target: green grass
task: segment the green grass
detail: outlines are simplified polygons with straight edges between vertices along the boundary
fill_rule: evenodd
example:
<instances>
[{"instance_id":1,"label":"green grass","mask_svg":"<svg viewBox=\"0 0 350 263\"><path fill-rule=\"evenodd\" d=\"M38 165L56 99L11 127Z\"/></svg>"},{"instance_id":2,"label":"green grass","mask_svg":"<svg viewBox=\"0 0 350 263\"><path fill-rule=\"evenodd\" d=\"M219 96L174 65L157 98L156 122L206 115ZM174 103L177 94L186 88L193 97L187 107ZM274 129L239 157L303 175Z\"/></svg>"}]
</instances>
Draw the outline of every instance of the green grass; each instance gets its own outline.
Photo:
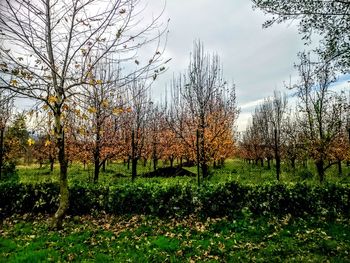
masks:
<instances>
[{"instance_id":1,"label":"green grass","mask_svg":"<svg viewBox=\"0 0 350 263\"><path fill-rule=\"evenodd\" d=\"M48 230L47 217L28 215L6 218L0 226L0 262L65 262L69 261L90 262L256 262L350 262L350 218L294 218L289 215L282 218L263 216L254 218L251 213L244 211L234 218L215 218L199 219L192 216L180 219L163 219L150 216L127 216L121 217L109 215L73 217L69 217L65 220L63 230L57 232ZM211 176L203 182L215 183L235 180L240 183L257 185L269 182L275 182L274 170L254 165L249 165L241 160L227 160L224 168L211 170ZM58 182L58 166L51 174L48 166L41 168L36 165L30 166L18 166L18 178L21 183L34 184L40 182ZM99 183L106 186L131 183L131 171L121 163L113 163L108 165L105 172L101 171ZM309 164L309 172L312 176L303 179L304 168L299 167L295 172L283 163L281 181L288 183L304 181L311 184L319 184L313 164ZM85 170L81 164L75 163L69 166L69 184L90 183L93 169L90 165ZM156 178L146 178L138 177L136 183L156 182L170 184L188 183L196 185L197 181L196 177ZM338 176L336 167L327 170L326 177L327 182L350 183L350 167L343 166L343 177ZM139 173L148 172L151 168L140 165L138 169ZM186 168L195 173L197 167Z\"/></svg>"},{"instance_id":2,"label":"green grass","mask_svg":"<svg viewBox=\"0 0 350 263\"><path fill-rule=\"evenodd\" d=\"M233 219L221 218L208 218L204 221L194 217L166 220L148 216L119 217L106 215L95 218L89 216L69 218L65 219L64 230L56 232L48 230L45 217L32 218L25 214L25 218L15 217L5 219L0 234L0 262L65 262L69 261L92 262L239 262L350 262L350 220L340 218L328 222L323 218L293 218L288 215L282 218L270 217L261 217L257 218L243 217Z\"/></svg>"},{"instance_id":3,"label":"green grass","mask_svg":"<svg viewBox=\"0 0 350 263\"><path fill-rule=\"evenodd\" d=\"M230 181L234 180L244 184L262 184L268 182L276 182L274 166L270 170L265 167L261 167L260 165L248 164L241 160L237 159L230 159L225 162L225 166L219 169L211 169L211 176L203 181L218 182ZM20 182L25 183L50 182L54 182L58 181L59 169L57 165L51 174L48 165L41 168L36 164L28 166L17 166L18 174ZM297 167L294 171L286 164L282 164L281 182L290 182L294 183L304 181L308 183L315 184L319 184L319 179L313 163L310 161L307 169L302 167ZM108 165L105 172L101 171L99 179L99 184L109 185L126 183L131 181L131 170L121 162L115 162ZM78 183L88 183L92 181L93 173L93 169L92 165L88 165L84 168L80 163L74 163L69 166L69 181L71 184ZM326 171L326 182L350 183L350 167L343 166L343 176L338 176L337 167L333 166ZM179 183L185 183L196 184L198 180L194 177L158 178L143 178L139 176L136 181L140 183L158 181L156 182ZM152 170L150 162L145 166L138 164L138 175ZM186 169L196 173L196 167L191 167ZM304 177L305 174L311 176L307 178Z\"/></svg>"}]
</instances>

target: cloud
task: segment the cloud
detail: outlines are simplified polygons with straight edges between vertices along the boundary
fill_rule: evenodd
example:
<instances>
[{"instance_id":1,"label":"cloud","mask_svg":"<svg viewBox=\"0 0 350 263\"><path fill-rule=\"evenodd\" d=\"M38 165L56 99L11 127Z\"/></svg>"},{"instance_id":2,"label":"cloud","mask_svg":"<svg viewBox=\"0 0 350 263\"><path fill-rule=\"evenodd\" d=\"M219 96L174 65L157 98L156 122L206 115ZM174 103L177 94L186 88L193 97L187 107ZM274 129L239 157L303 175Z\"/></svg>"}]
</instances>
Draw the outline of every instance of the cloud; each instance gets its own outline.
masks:
<instances>
[{"instance_id":1,"label":"cloud","mask_svg":"<svg viewBox=\"0 0 350 263\"><path fill-rule=\"evenodd\" d=\"M184 71L188 65L194 40L200 39L204 44L205 51L216 53L220 56L226 80L235 82L238 103L240 107L246 111L251 110L257 101L261 101L265 97L272 95L274 89L285 91L284 81L289 82L290 77L294 78L297 73L293 66L297 59L297 52L306 48L299 35L295 23L289 24L276 25L267 29L262 29L262 24L267 18L261 11L252 9L252 2L244 0L223 0L216 2L209 0L193 0L189 1L181 0L168 0L164 17L170 18L168 42L165 55L172 57L169 70L161 76L154 86L155 94L165 90L166 85L170 82L172 76Z\"/></svg>"}]
</instances>

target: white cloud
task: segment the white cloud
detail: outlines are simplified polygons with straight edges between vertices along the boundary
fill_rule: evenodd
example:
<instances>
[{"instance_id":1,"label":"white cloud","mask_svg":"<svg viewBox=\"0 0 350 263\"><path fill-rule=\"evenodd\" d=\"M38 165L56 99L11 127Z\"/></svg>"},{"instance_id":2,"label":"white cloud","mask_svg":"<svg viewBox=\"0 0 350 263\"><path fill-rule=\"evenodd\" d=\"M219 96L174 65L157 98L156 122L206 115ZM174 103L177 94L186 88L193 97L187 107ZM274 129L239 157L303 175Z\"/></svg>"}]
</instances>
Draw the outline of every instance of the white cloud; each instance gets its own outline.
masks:
<instances>
[{"instance_id":1,"label":"white cloud","mask_svg":"<svg viewBox=\"0 0 350 263\"><path fill-rule=\"evenodd\" d=\"M209 0L168 0L164 16L171 19L169 27L169 36L166 55L172 57L169 70L161 76L154 86L153 94L164 93L165 85L169 83L173 75L184 71L187 67L194 40L199 39L203 41L205 49L210 52L215 52L220 56L226 80L235 82L236 86L237 100L240 108L246 112L253 110L254 106L268 96L272 95L275 89L285 91L283 83L296 75L293 65L297 60L297 52L306 49L294 24L287 24L277 25L267 29L262 29L262 24L267 18L261 11L252 9L252 1L240 0L223 0L216 2ZM246 117L242 112L239 121Z\"/></svg>"}]
</instances>

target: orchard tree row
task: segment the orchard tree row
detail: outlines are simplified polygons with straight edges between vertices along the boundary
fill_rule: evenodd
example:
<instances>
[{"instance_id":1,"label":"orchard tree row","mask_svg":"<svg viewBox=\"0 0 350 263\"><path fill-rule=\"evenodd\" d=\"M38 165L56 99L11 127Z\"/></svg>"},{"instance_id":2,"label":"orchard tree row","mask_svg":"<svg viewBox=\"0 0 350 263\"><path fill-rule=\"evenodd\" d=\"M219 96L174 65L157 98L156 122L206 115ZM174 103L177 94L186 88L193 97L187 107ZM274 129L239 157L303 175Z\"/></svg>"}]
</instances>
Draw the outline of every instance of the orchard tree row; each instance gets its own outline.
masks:
<instances>
[{"instance_id":1,"label":"orchard tree row","mask_svg":"<svg viewBox=\"0 0 350 263\"><path fill-rule=\"evenodd\" d=\"M281 167L281 160L289 162L293 170L296 166L296 161L302 162L305 167L308 160L312 159L316 166L320 181L324 181L325 171L333 165L338 164L338 173L342 176L342 162L346 160L349 166L350 154L350 93L335 88L336 77L334 68L329 64L322 64L322 68L316 67L320 64L310 63L310 54L300 53L300 64L296 66L299 70L300 82L290 87L297 101L295 106L288 107L287 96L275 91L274 96L267 98L255 108L251 121L243 135L240 145L240 155L247 160L257 163L266 160L268 169L271 167L270 162L275 159L276 165L276 178L280 181Z\"/></svg>"},{"instance_id":2,"label":"orchard tree row","mask_svg":"<svg viewBox=\"0 0 350 263\"><path fill-rule=\"evenodd\" d=\"M299 57L300 61L296 66L299 73L299 80L295 84L287 86L291 91L291 99L297 101L295 106L287 106L287 97L275 91L273 97L266 98L264 102L256 108L250 124L244 133L240 145L240 155L248 160L257 162L267 160L268 168L272 159L276 161L276 177L279 181L282 160L288 161L294 169L297 160L305 164L309 158L314 161L321 183L325 178L325 171L334 164L338 165L339 174L342 174L342 162L346 160L348 166L350 161L350 92L345 90L340 91L336 88L339 77L343 74L349 77L350 37L349 1L311 1L253 0L254 7L262 10L271 17L262 26L269 27L275 24L291 20L298 23L299 31L306 45L314 43L313 38L316 34L318 46L311 52L300 52Z\"/></svg>"},{"instance_id":3,"label":"orchard tree row","mask_svg":"<svg viewBox=\"0 0 350 263\"><path fill-rule=\"evenodd\" d=\"M165 100L161 103L152 102L147 81L136 80L126 85L114 85L109 83L106 77L106 67L102 71L105 75L99 75L94 69L91 74L95 80L97 76L105 83L98 81L83 85L84 91L81 95L65 102L61 120L64 126L65 142L65 154L68 161L73 162L80 162L84 165L92 163L94 167L94 183L98 182L99 172L108 160L123 160L129 167L131 162L132 180L137 177L137 162L151 160L155 171L159 160L168 161L173 168L175 159L181 165L185 162L194 164L198 162L203 177L207 177L209 164L216 165L223 164L224 160L233 155L235 146L234 139L234 124L238 115L234 86L229 86L222 78L222 71L218 57L204 53L202 43L195 43L194 51L188 70L181 74L171 82L171 98ZM49 162L52 170L57 157L57 147L54 136L55 132L54 117L49 105L45 104L39 108L30 111L25 115L18 115L11 128L7 130L7 137L3 160L15 160L33 158L41 165ZM26 131L26 120L32 128L30 133ZM51 97L48 103L55 103L57 98ZM9 103L7 108L9 112L13 104ZM16 130L18 134L14 134L11 130Z\"/></svg>"}]
</instances>

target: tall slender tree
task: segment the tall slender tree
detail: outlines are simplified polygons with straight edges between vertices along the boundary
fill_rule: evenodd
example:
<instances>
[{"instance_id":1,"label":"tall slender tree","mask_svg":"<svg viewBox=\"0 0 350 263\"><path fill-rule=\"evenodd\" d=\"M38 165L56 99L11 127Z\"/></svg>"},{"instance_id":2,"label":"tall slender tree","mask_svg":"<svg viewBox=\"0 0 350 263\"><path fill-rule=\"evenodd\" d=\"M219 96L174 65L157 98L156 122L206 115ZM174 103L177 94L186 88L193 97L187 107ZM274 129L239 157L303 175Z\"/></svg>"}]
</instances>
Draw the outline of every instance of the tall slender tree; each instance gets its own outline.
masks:
<instances>
[{"instance_id":1,"label":"tall slender tree","mask_svg":"<svg viewBox=\"0 0 350 263\"><path fill-rule=\"evenodd\" d=\"M41 0L36 1L6 0L0 2L0 29L3 40L0 45L1 61L0 89L9 89L24 97L33 99L46 105L53 114L55 139L58 150L58 159L60 166L60 195L59 206L51 221L51 227L56 228L61 227L62 220L69 206L69 195L67 175L68 162L65 150L65 110L70 99L80 95L82 85L90 84L92 69L106 56L114 58L115 63L133 62L136 67L127 75L133 78L140 75L158 65L162 52L159 48L160 39L166 28L160 22L160 16L140 22L140 16L142 9L138 0L118 0L114 1L80 0L65 1ZM139 48L156 40L154 50L148 59L144 62L136 56Z\"/></svg>"}]
</instances>

